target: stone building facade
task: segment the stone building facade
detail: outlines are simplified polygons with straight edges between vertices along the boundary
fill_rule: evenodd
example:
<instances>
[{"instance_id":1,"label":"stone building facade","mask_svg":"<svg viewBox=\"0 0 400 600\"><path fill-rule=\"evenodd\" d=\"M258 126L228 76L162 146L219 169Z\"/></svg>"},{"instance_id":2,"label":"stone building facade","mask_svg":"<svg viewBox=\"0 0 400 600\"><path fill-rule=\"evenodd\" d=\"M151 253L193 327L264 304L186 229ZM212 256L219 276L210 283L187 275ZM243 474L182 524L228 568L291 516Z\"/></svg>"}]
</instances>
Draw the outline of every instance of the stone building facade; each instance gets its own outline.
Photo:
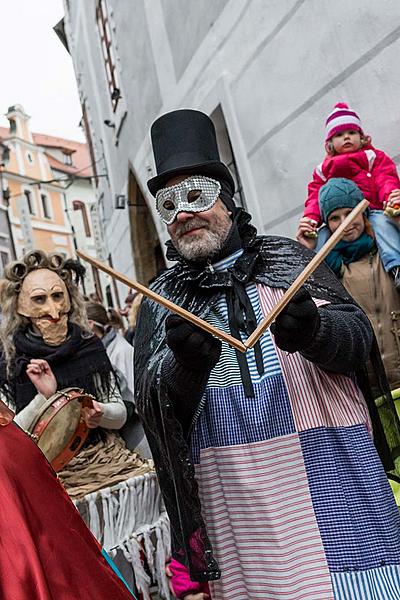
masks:
<instances>
[{"instance_id":1,"label":"stone building facade","mask_svg":"<svg viewBox=\"0 0 400 600\"><path fill-rule=\"evenodd\" d=\"M222 158L229 164L237 182L237 199L253 214L253 221L262 233L294 236L313 169L324 156L324 121L336 102L345 101L356 109L376 145L399 160L398 130L400 79L396 76L400 49L399 2L395 0L334 1L320 0L120 0L64 0L65 11L64 26L69 49L73 60L88 135L97 169L108 176L98 180L97 197L104 224L107 248L116 267L146 283L164 263L163 249L167 234L154 212L154 202L147 190L145 181L155 173L149 138L150 125L161 113L178 108L196 108L209 113L216 125Z\"/></svg>"}]
</instances>

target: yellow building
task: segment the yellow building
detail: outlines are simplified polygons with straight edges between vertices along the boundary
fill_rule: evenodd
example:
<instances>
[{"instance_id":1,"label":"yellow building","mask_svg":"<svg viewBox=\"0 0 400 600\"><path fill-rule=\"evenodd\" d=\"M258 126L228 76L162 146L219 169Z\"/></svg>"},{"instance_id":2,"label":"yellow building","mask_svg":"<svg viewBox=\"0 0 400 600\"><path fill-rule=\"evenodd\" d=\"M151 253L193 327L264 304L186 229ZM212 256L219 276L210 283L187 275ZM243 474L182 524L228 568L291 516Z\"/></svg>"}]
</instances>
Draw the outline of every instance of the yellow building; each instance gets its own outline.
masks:
<instances>
[{"instance_id":1,"label":"yellow building","mask_svg":"<svg viewBox=\"0 0 400 600\"><path fill-rule=\"evenodd\" d=\"M51 159L41 144L40 135L30 133L29 118L22 106L18 104L9 108L7 115L9 122L9 129L0 127L0 136L10 149L10 157L8 163L2 168L2 185L9 199L9 214L17 257L21 256L24 252L33 248L39 248L49 252L58 251L70 256L74 249L72 232L67 211L67 201L63 184L56 180L59 174L55 175L50 164ZM72 165L72 150L59 148L60 158L65 161L65 165Z\"/></svg>"}]
</instances>

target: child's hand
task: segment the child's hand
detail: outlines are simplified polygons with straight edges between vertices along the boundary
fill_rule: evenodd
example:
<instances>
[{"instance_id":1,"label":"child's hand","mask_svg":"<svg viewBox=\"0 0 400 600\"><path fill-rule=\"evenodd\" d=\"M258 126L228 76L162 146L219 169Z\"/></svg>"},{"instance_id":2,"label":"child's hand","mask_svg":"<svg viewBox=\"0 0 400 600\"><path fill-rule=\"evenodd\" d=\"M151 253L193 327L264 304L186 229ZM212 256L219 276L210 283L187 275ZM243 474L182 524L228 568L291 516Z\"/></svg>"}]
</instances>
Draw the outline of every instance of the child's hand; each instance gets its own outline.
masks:
<instances>
[{"instance_id":1,"label":"child's hand","mask_svg":"<svg viewBox=\"0 0 400 600\"><path fill-rule=\"evenodd\" d=\"M183 599L184 600L206 600L211 597L207 594L202 592L201 593L191 594L185 595Z\"/></svg>"},{"instance_id":2,"label":"child's hand","mask_svg":"<svg viewBox=\"0 0 400 600\"><path fill-rule=\"evenodd\" d=\"M317 234L316 230L317 228L317 224L314 220L307 217L302 217L299 222L298 229L296 234L296 238L299 243L312 250L316 247L316 240Z\"/></svg>"},{"instance_id":3,"label":"child's hand","mask_svg":"<svg viewBox=\"0 0 400 600\"><path fill-rule=\"evenodd\" d=\"M389 194L388 199L385 205L393 208L399 208L400 202L400 189L395 189Z\"/></svg>"},{"instance_id":4,"label":"child's hand","mask_svg":"<svg viewBox=\"0 0 400 600\"><path fill-rule=\"evenodd\" d=\"M387 202L384 202L384 213L394 221L398 227L400 223L400 189L395 189L389 194Z\"/></svg>"}]
</instances>

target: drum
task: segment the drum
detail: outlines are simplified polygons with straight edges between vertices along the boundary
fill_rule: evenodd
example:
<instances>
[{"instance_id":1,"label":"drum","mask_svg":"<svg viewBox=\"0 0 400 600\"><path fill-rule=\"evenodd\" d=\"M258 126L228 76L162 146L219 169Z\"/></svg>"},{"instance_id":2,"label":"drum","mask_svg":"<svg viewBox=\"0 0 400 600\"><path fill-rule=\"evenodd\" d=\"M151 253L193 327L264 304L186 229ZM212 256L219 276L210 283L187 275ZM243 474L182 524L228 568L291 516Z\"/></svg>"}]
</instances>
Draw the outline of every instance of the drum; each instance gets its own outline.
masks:
<instances>
[{"instance_id":1,"label":"drum","mask_svg":"<svg viewBox=\"0 0 400 600\"><path fill-rule=\"evenodd\" d=\"M79 388L67 388L63 390L58 391L43 404L40 411L31 422L28 433L42 451L56 472L61 470L79 451L86 440L89 430L82 417L82 407L93 407L92 401L96 398Z\"/></svg>"},{"instance_id":2,"label":"drum","mask_svg":"<svg viewBox=\"0 0 400 600\"><path fill-rule=\"evenodd\" d=\"M0 400L0 426L5 426L9 424L12 421L14 417L14 412L10 410L4 402Z\"/></svg>"}]
</instances>

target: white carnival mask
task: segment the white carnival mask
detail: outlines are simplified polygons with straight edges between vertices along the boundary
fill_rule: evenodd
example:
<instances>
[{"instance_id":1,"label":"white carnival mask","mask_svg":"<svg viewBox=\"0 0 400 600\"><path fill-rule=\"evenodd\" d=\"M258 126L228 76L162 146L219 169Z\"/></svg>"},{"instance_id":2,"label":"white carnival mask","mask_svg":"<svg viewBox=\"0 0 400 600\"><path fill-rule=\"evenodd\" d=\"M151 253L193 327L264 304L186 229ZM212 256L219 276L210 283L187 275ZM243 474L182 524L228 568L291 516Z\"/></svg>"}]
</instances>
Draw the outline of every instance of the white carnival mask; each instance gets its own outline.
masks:
<instances>
[{"instance_id":1,"label":"white carnival mask","mask_svg":"<svg viewBox=\"0 0 400 600\"><path fill-rule=\"evenodd\" d=\"M160 189L156 195L156 208L161 218L166 225L172 224L179 212L202 212L210 209L217 201L221 188L220 183L213 179L200 175L188 177L176 185Z\"/></svg>"}]
</instances>

